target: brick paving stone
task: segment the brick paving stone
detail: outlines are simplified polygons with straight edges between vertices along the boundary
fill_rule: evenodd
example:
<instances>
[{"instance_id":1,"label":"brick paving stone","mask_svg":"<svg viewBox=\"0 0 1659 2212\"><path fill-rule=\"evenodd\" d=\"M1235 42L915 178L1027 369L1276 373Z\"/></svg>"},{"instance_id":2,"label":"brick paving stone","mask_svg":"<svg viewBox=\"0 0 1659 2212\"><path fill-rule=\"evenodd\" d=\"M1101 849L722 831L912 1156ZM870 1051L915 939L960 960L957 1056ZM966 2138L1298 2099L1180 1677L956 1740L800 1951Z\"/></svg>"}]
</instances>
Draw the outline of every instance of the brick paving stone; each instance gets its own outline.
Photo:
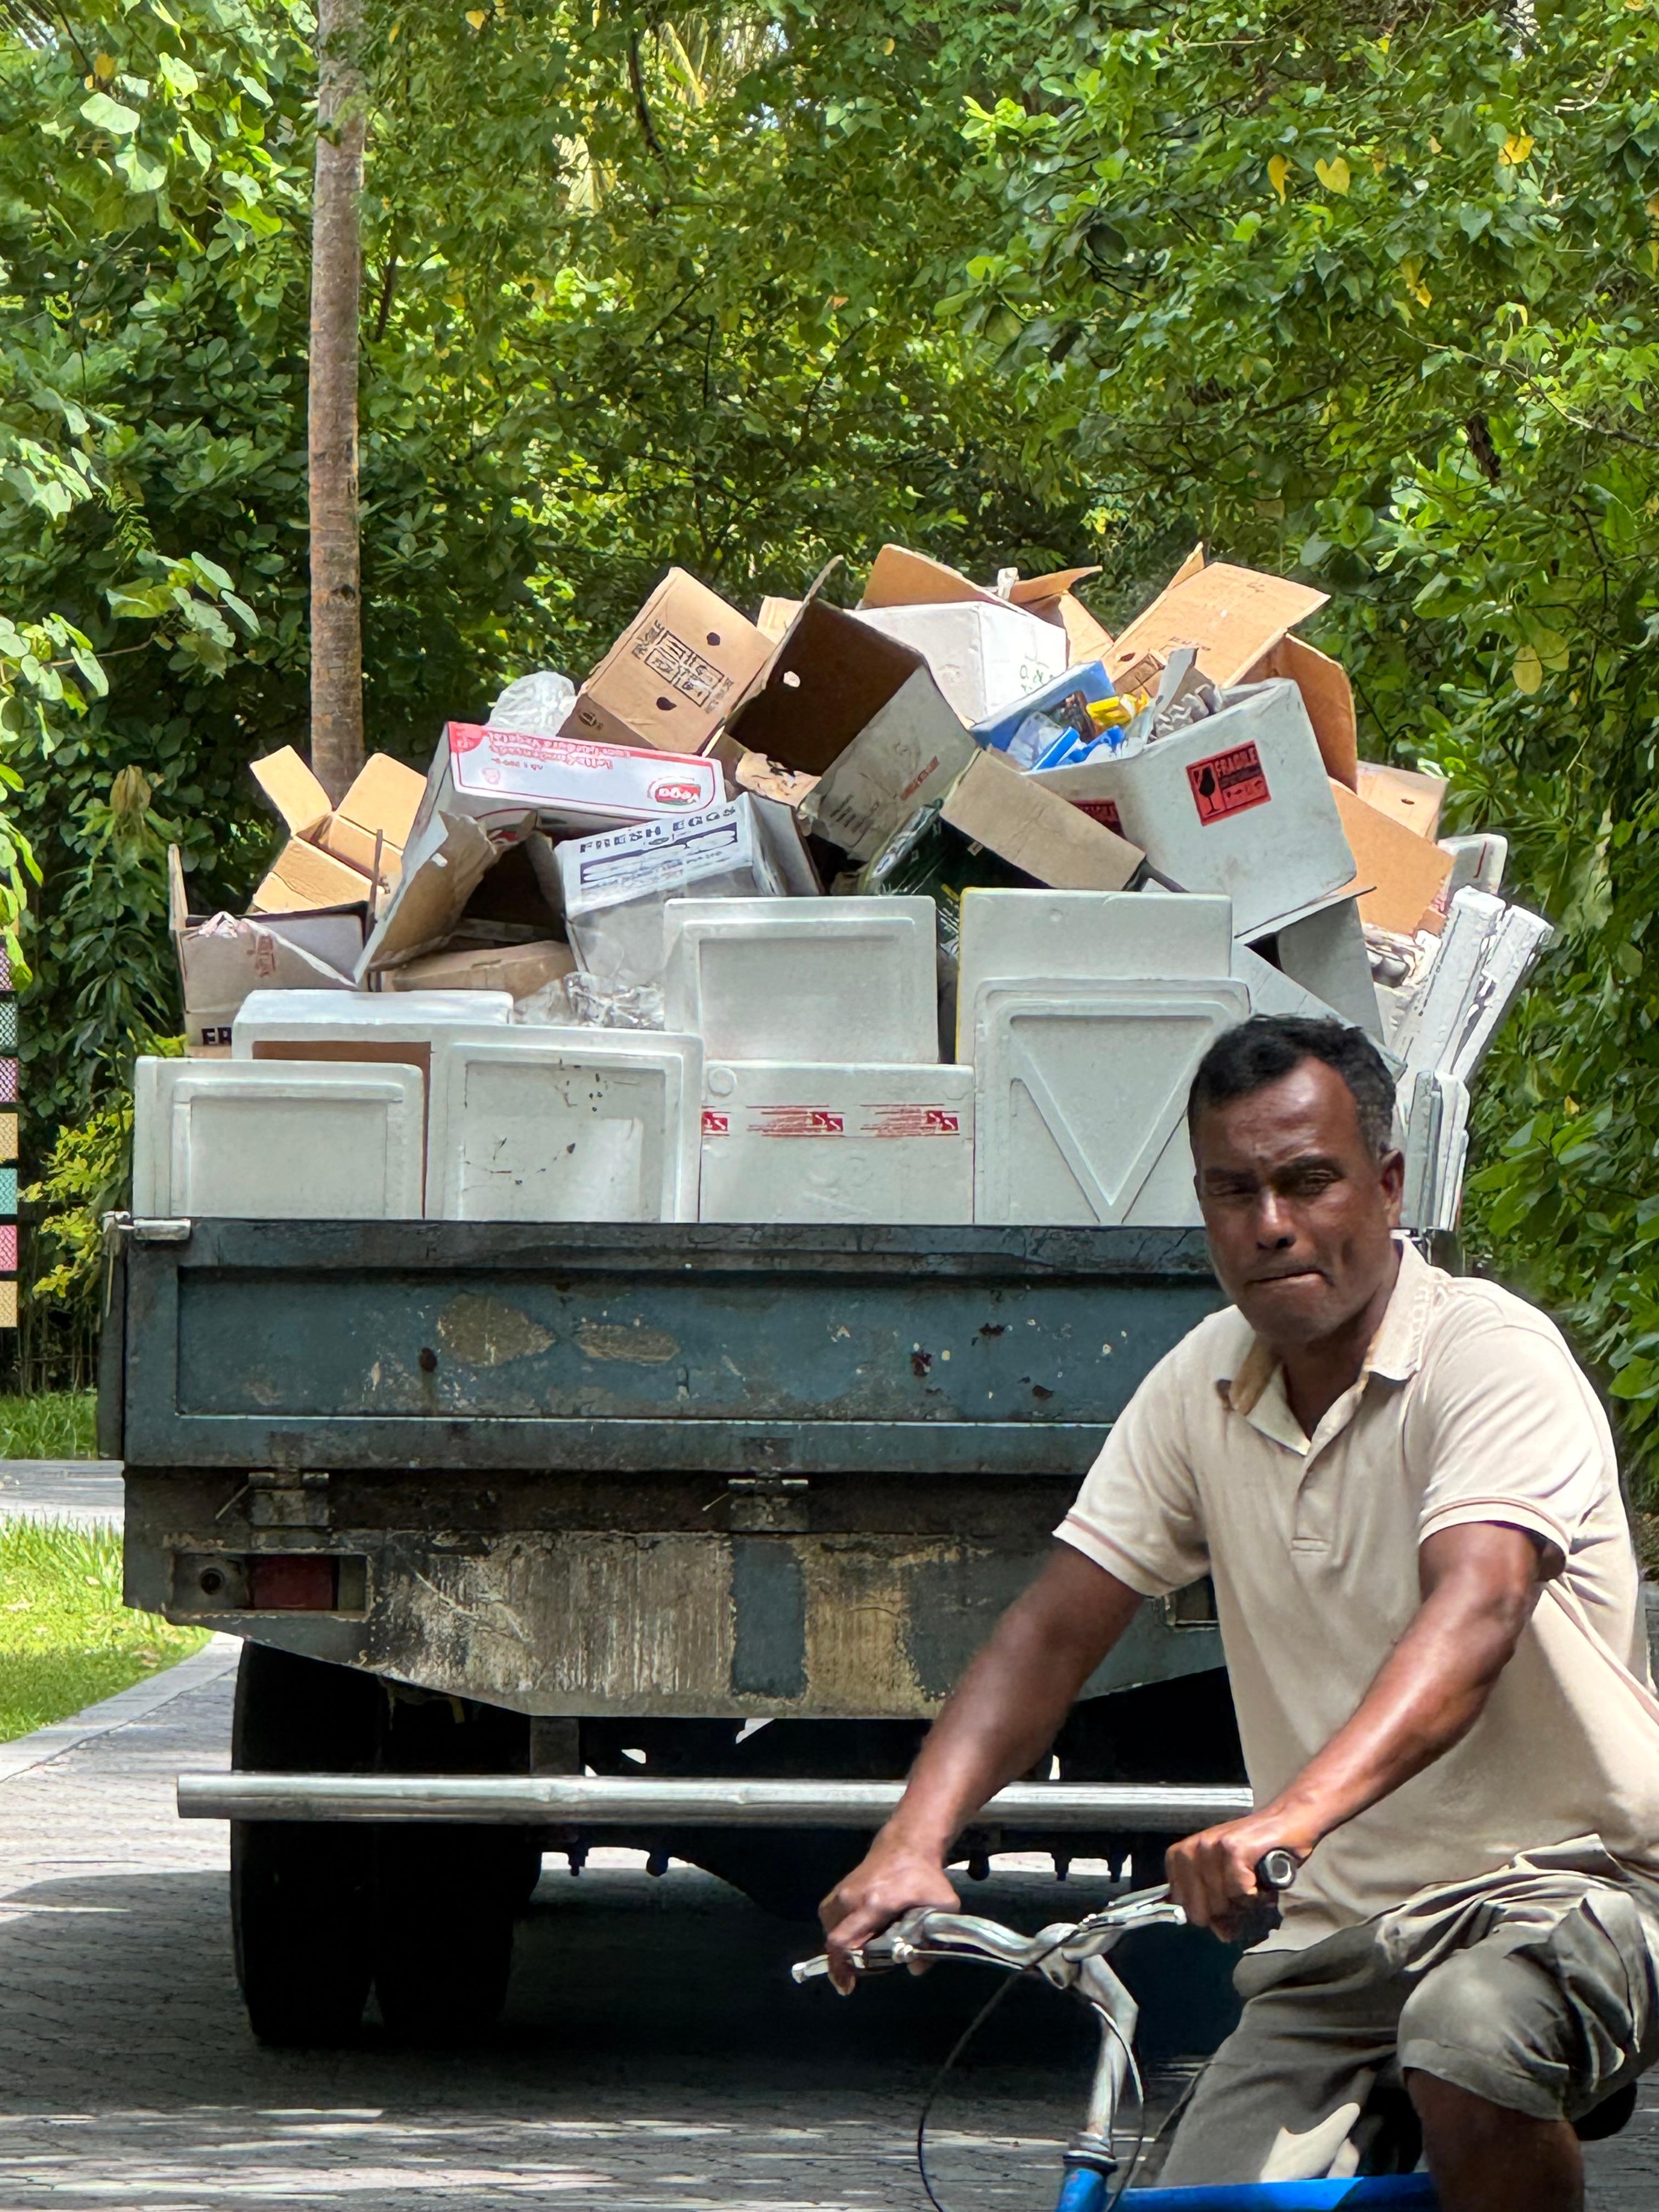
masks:
<instances>
[{"instance_id":1,"label":"brick paving stone","mask_svg":"<svg viewBox=\"0 0 1659 2212\"><path fill-rule=\"evenodd\" d=\"M989 1984L969 1971L891 1978L843 2005L821 1986L797 1990L785 1972L811 1934L769 1919L710 1877L681 1867L653 1882L629 1854L598 1852L579 1881L552 1860L522 1927L507 2020L486 2046L442 2054L393 2048L372 2023L350 2051L306 2053L263 2051L248 2036L231 1976L222 1826L177 1821L170 1794L175 1772L225 1760L231 1685L224 1675L0 1784L0 2212L242 2212L278 2205L356 2212L427 2212L441 2198L473 2212L519 2212L533 2203L652 2212L875 2212L923 2207L911 2152L916 2109L931 2070ZM1053 2202L1058 2146L1079 2107L1090 2059L1087 2027L1052 1992L1020 1987L996 2016L938 2113L934 2165L951 2212L1025 2212ZM1659 2198L1659 2098L1650 2093L1632 2131L1593 2152L1592 2212L1650 2212ZM1031 1927L1087 1904L1091 1888L1018 1872L971 1892L975 1904Z\"/></svg>"}]
</instances>

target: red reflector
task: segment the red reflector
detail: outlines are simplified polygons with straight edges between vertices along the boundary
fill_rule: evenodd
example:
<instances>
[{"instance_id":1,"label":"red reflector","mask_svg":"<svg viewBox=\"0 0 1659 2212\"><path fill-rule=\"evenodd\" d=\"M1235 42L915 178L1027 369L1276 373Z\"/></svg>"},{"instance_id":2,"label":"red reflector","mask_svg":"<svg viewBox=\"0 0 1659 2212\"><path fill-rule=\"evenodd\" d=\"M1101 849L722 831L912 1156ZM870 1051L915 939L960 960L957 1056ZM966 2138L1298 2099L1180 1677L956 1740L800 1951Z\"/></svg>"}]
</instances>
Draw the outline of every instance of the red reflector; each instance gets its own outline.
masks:
<instances>
[{"instance_id":1,"label":"red reflector","mask_svg":"<svg viewBox=\"0 0 1659 2212\"><path fill-rule=\"evenodd\" d=\"M291 1554L256 1557L248 1562L249 1607L252 1610L331 1610L337 1607L337 1562L326 1555Z\"/></svg>"}]
</instances>

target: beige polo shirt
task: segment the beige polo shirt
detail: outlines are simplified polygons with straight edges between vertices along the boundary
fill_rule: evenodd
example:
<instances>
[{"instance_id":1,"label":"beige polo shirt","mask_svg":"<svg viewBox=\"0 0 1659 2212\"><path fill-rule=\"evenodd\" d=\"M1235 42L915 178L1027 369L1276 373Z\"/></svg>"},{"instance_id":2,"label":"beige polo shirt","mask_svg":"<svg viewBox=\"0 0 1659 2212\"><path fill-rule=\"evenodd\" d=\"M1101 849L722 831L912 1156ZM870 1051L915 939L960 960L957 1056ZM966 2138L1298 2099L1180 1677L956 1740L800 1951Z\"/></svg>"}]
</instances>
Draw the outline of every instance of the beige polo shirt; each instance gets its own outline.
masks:
<instances>
[{"instance_id":1,"label":"beige polo shirt","mask_svg":"<svg viewBox=\"0 0 1659 2212\"><path fill-rule=\"evenodd\" d=\"M1419 1606L1418 1547L1430 1534L1464 1522L1496 1521L1536 1532L1565 1559L1471 1732L1436 1765L1322 1842L1290 1896L1278 1944L1302 1946L1389 1909L1424 1887L1471 1879L1532 1848L1597 1834L1614 1856L1659 1873L1659 1707L1650 1679L1638 1571L1606 1417L1557 1329L1543 1315L1492 1283L1449 1277L1403 1246L1397 1284L1358 1380L1305 1437L1284 1393L1282 1370L1235 1308L1206 1318L1150 1373L1118 1422L1057 1534L1133 1589L1157 1596L1211 1572L1249 1775L1257 1803L1268 1802L1350 1717Z\"/></svg>"}]
</instances>

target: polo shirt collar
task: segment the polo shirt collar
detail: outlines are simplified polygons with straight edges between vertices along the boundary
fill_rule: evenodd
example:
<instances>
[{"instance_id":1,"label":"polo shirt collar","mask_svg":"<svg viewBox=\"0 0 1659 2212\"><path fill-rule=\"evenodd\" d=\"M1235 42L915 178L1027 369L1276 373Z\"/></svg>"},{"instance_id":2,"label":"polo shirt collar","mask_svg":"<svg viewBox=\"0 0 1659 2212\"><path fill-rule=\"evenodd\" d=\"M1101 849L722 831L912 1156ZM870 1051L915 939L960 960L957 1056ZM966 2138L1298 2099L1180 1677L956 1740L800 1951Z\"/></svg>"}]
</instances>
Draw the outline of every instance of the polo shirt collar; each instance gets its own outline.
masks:
<instances>
[{"instance_id":1,"label":"polo shirt collar","mask_svg":"<svg viewBox=\"0 0 1659 2212\"><path fill-rule=\"evenodd\" d=\"M1361 1366L1360 1385L1372 1374L1401 1383L1414 1375L1422 1360L1431 1304L1432 1271L1408 1240L1401 1239L1398 1275L1389 1304ZM1216 1377L1218 1392L1232 1410L1249 1418L1279 1369L1279 1358L1262 1340L1253 1335L1247 1352L1232 1376Z\"/></svg>"}]
</instances>

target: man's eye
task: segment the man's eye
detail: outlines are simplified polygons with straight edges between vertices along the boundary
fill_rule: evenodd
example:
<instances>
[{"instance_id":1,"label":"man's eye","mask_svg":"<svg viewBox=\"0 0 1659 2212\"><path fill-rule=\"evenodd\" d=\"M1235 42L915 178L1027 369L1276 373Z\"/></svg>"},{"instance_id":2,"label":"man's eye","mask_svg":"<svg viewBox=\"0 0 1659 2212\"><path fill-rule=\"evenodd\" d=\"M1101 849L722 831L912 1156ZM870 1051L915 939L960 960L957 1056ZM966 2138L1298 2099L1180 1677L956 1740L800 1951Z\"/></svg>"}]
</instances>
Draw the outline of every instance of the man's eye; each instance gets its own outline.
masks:
<instances>
[{"instance_id":1,"label":"man's eye","mask_svg":"<svg viewBox=\"0 0 1659 2212\"><path fill-rule=\"evenodd\" d=\"M1332 1172L1322 1170L1307 1171L1288 1179L1285 1187L1289 1194L1302 1196L1315 1195L1331 1187L1338 1179Z\"/></svg>"}]
</instances>

